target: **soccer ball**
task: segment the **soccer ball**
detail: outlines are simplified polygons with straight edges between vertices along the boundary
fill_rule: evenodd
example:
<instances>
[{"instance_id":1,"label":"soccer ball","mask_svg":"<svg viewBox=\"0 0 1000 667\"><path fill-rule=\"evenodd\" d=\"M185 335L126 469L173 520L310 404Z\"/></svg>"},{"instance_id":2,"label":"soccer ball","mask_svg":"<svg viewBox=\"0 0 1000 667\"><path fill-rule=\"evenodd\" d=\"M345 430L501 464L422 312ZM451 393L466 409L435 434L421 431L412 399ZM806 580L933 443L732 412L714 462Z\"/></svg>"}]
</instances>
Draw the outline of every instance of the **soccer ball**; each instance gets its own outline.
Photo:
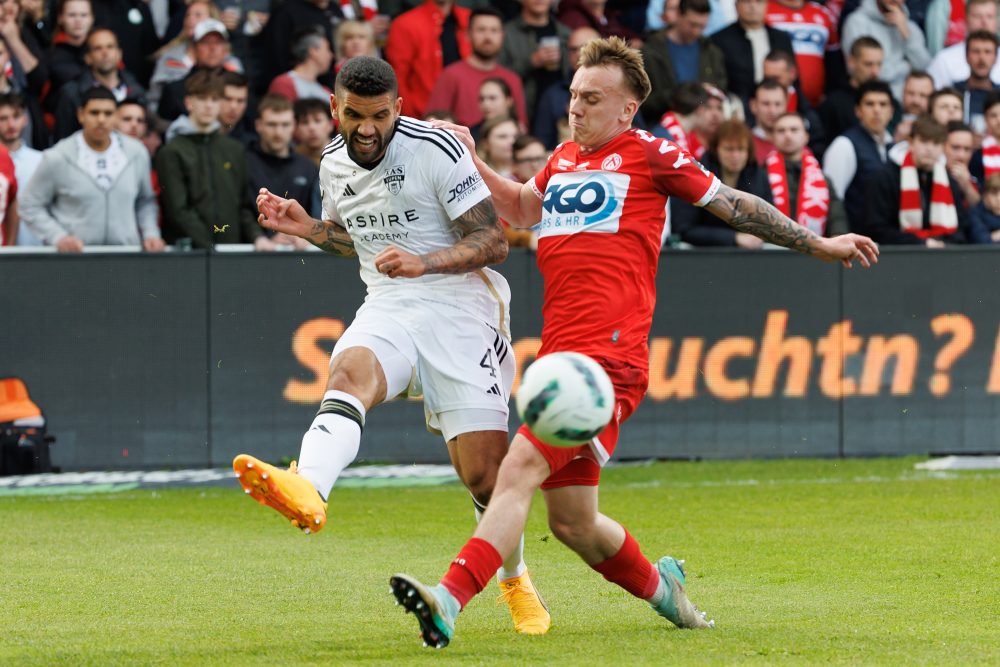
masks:
<instances>
[{"instance_id":1,"label":"soccer ball","mask_svg":"<svg viewBox=\"0 0 1000 667\"><path fill-rule=\"evenodd\" d=\"M573 352L558 352L541 357L527 368L516 397L516 404L519 416L537 438L550 445L562 447L573 447L589 441L602 431L611 419L615 402L613 385L602 367L588 356Z\"/></svg>"}]
</instances>

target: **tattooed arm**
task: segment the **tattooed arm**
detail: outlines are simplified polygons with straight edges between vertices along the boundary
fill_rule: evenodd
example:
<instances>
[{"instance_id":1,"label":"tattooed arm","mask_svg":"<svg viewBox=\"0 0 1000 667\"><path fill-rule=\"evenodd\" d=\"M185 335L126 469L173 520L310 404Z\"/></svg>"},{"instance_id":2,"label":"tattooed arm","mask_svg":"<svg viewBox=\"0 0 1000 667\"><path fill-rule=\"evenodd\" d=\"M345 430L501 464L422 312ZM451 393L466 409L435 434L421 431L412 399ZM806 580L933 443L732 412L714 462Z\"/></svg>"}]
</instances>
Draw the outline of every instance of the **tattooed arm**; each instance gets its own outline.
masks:
<instances>
[{"instance_id":1,"label":"tattooed arm","mask_svg":"<svg viewBox=\"0 0 1000 667\"><path fill-rule=\"evenodd\" d=\"M705 207L738 231L754 235L768 242L828 261L840 261L850 269L852 260L857 260L865 268L878 261L878 247L870 238L855 234L847 234L831 238L823 238L779 212L774 206L754 195L722 185L715 196Z\"/></svg>"},{"instance_id":2,"label":"tattooed arm","mask_svg":"<svg viewBox=\"0 0 1000 667\"><path fill-rule=\"evenodd\" d=\"M346 229L333 221L312 219L312 226L308 234L302 237L319 248L334 255L345 257L358 256L353 241Z\"/></svg>"},{"instance_id":3,"label":"tattooed arm","mask_svg":"<svg viewBox=\"0 0 1000 667\"><path fill-rule=\"evenodd\" d=\"M390 277L418 277L427 273L448 274L467 273L504 260L508 253L508 243L501 227L491 198L487 197L454 220L453 224L461 236L460 240L452 246L423 255L417 256L391 246L381 251L375 258L375 269Z\"/></svg>"},{"instance_id":4,"label":"tattooed arm","mask_svg":"<svg viewBox=\"0 0 1000 667\"><path fill-rule=\"evenodd\" d=\"M312 218L296 200L283 198L269 192L266 188L261 188L256 201L259 212L258 221L260 225L270 230L302 238L325 251L340 256L357 256L354 243L347 231L333 220L319 220Z\"/></svg>"}]
</instances>

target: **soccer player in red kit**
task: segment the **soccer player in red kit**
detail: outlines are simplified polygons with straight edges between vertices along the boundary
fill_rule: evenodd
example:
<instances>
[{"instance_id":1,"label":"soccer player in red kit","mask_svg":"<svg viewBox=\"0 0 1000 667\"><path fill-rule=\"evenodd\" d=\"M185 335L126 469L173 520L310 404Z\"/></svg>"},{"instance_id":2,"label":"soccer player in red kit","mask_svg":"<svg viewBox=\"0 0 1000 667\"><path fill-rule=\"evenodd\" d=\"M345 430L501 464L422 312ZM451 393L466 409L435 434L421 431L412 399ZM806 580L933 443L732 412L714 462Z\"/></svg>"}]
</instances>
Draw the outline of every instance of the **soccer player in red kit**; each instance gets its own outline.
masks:
<instances>
[{"instance_id":1,"label":"soccer player in red kit","mask_svg":"<svg viewBox=\"0 0 1000 667\"><path fill-rule=\"evenodd\" d=\"M868 238L852 234L823 239L757 197L727 187L674 144L631 127L633 116L651 89L640 55L619 38L591 41L583 48L579 67L572 82L569 115L572 140L559 146L541 172L524 185L502 178L479 160L475 162L492 194L499 214L515 226L533 226L538 233L538 263L544 279L543 329L540 356L560 350L588 354L603 366L614 384L617 405L611 424L591 442L575 448L548 447L522 425L501 465L492 499L472 539L462 548L438 586L427 586L407 574L396 574L389 580L396 599L417 616L425 643L441 648L451 640L457 614L488 582L505 556L518 544L535 490L542 487L552 533L608 580L650 603L656 612L681 628L703 628L711 625L687 598L682 562L666 555L654 564L644 557L637 542L622 525L597 511L599 471L615 450L620 424L632 414L646 391L648 376L647 339L655 303L655 279L667 196L677 196L708 209L737 229L824 260L858 261L865 267L877 261L878 247ZM473 142L466 129L446 124L469 147Z\"/></svg>"}]
</instances>

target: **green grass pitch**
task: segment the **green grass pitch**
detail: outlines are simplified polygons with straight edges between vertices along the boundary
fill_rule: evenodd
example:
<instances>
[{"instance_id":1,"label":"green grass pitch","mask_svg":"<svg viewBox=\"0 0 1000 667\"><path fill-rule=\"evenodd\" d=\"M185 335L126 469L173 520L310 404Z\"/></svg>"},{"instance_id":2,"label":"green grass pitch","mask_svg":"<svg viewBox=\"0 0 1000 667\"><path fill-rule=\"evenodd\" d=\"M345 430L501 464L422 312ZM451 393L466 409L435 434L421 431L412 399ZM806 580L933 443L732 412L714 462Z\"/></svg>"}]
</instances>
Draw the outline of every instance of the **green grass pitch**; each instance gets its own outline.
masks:
<instances>
[{"instance_id":1,"label":"green grass pitch","mask_svg":"<svg viewBox=\"0 0 1000 667\"><path fill-rule=\"evenodd\" d=\"M435 581L472 531L472 505L460 486L335 490L328 527L320 534L304 537L272 512L232 489L137 491L91 496L0 497L0 665L167 665L518 664L589 665L677 664L1000 664L1000 472L933 474L914 471L914 459L881 460L666 463L608 470L602 484L602 510L625 523L652 559L668 553L688 560L690 596L718 622L715 631L678 631L653 614L647 606L602 579L548 535L541 498L536 498L527 532L526 557L535 580L552 609L554 628L544 637L515 636L506 608L494 606L495 582L461 614L453 644L442 651L421 648L415 620L395 606L386 581L397 570Z\"/></svg>"}]
</instances>

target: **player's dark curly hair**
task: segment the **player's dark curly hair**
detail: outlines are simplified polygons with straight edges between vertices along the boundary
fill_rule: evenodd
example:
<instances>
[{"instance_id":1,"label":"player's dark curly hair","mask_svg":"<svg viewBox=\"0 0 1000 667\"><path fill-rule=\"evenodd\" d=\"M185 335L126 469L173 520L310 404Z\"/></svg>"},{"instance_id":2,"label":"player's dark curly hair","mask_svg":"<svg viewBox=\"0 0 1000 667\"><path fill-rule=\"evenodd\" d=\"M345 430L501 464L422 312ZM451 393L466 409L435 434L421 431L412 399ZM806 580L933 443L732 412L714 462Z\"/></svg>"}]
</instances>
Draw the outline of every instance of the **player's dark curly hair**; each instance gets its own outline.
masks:
<instances>
[{"instance_id":1,"label":"player's dark curly hair","mask_svg":"<svg viewBox=\"0 0 1000 667\"><path fill-rule=\"evenodd\" d=\"M338 95L343 89L356 95L367 97L379 96L389 93L395 98L398 92L398 84L396 76L391 66L385 61L378 58L366 56L357 56L348 60L341 69L336 78L335 87Z\"/></svg>"}]
</instances>

